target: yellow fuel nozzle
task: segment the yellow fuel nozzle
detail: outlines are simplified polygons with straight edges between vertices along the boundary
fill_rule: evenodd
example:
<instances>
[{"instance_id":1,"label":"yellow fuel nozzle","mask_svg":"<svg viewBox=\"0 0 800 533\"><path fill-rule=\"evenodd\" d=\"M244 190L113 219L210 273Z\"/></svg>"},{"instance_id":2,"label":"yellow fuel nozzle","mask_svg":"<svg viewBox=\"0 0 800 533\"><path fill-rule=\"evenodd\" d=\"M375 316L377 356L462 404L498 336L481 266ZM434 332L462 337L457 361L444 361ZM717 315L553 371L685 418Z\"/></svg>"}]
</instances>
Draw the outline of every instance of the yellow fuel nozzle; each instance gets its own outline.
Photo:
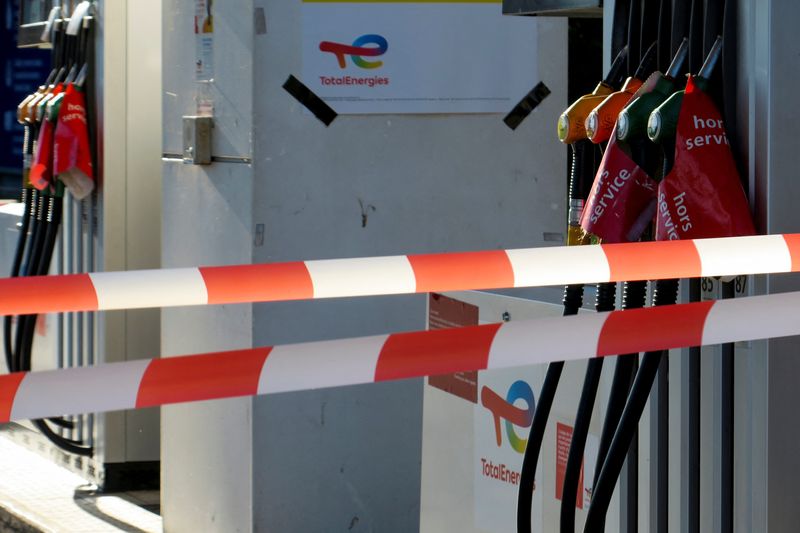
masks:
<instances>
[{"instance_id":1,"label":"yellow fuel nozzle","mask_svg":"<svg viewBox=\"0 0 800 533\"><path fill-rule=\"evenodd\" d=\"M571 144L575 142L586 138L585 120L589 113L607 97L615 89L601 81L592 93L582 96L561 114L558 121L558 136L560 141L567 144Z\"/></svg>"},{"instance_id":2,"label":"yellow fuel nozzle","mask_svg":"<svg viewBox=\"0 0 800 533\"><path fill-rule=\"evenodd\" d=\"M39 95L43 93L46 87L44 86L40 86L37 91L32 93L25 97L22 101L17 107L17 121L21 124L25 124L28 120L28 105L33 99L38 97Z\"/></svg>"},{"instance_id":3,"label":"yellow fuel nozzle","mask_svg":"<svg viewBox=\"0 0 800 533\"><path fill-rule=\"evenodd\" d=\"M619 52L614 60L605 79L596 86L592 93L582 96L566 109L558 119L557 130L559 140L567 145L586 138L585 121L590 112L610 94L615 91L614 86L622 81L621 73L626 62L628 50L626 46Z\"/></svg>"}]
</instances>

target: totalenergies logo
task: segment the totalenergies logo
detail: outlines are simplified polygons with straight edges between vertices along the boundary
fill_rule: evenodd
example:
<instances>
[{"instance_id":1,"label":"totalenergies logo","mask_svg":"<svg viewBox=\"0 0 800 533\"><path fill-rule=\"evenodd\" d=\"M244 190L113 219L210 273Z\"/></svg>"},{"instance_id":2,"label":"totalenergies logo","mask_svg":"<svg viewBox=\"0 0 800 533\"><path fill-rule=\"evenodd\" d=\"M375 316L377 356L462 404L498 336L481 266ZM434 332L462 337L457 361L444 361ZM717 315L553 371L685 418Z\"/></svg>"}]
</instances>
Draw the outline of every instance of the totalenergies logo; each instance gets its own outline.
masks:
<instances>
[{"instance_id":1,"label":"totalenergies logo","mask_svg":"<svg viewBox=\"0 0 800 533\"><path fill-rule=\"evenodd\" d=\"M481 404L493 414L497 446L501 447L502 441L501 418L505 423L505 431L510 445L516 452L523 453L527 444L527 439L522 439L516 434L514 426L526 428L531 426L535 409L535 402L532 389L525 381L517 380L510 386L505 399L487 386L483 386L481 390ZM522 408L515 405L516 400L524 400L526 407Z\"/></svg>"},{"instance_id":2,"label":"totalenergies logo","mask_svg":"<svg viewBox=\"0 0 800 533\"><path fill-rule=\"evenodd\" d=\"M383 65L383 61L367 61L363 57L375 57L383 55L388 50L388 42L383 36L375 34L367 34L359 37L350 45L326 41L320 42L319 49L323 52L329 52L336 56L340 69L346 68L346 56L349 55L353 63L357 66L364 69L376 69Z\"/></svg>"}]
</instances>

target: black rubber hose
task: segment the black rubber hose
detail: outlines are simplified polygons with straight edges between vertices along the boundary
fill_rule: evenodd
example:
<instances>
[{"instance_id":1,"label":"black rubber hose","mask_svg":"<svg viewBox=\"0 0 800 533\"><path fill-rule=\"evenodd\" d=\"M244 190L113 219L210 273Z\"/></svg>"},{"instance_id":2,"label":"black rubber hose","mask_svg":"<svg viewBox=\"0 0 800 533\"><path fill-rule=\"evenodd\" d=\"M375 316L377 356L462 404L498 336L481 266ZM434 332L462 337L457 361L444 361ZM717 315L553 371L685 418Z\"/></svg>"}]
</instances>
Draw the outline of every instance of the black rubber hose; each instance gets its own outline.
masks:
<instances>
[{"instance_id":1,"label":"black rubber hose","mask_svg":"<svg viewBox=\"0 0 800 533\"><path fill-rule=\"evenodd\" d=\"M659 19L657 38L657 70L664 72L669 66L671 55L670 49L672 36L671 32L672 14L672 0L660 0Z\"/></svg>"},{"instance_id":2,"label":"black rubber hose","mask_svg":"<svg viewBox=\"0 0 800 533\"><path fill-rule=\"evenodd\" d=\"M93 447L82 446L81 443L62 437L56 433L42 420L35 420L31 422L39 429L46 438L59 448L66 452L80 456L91 457L93 454Z\"/></svg>"},{"instance_id":3,"label":"black rubber hose","mask_svg":"<svg viewBox=\"0 0 800 533\"><path fill-rule=\"evenodd\" d=\"M596 398L603 366L604 358L593 358L588 361L584 381L574 425L572 435L564 477L560 518L560 532L565 533L574 533L575 509L577 493L586 441ZM614 311L616 295L616 283L604 283L597 286L596 308L598 312Z\"/></svg>"},{"instance_id":4,"label":"black rubber hose","mask_svg":"<svg viewBox=\"0 0 800 533\"><path fill-rule=\"evenodd\" d=\"M735 391L734 385L735 369L735 353L733 344L722 346L722 355L720 367L720 380L721 384L720 397L721 412L720 431L721 435L720 466L720 533L730 533L734 532L734 466L733 462L734 452L734 425ZM738 3L731 1L726 1L723 8L722 31L724 45L722 52L722 108L727 132L737 168L741 169L741 158L736 157L738 144L736 105L738 64L737 57L737 17ZM731 282L722 285L722 298L735 298L735 288ZM748 184L746 178L743 183L744 190L748 192ZM746 177L747 173L740 171L740 175Z\"/></svg>"},{"instance_id":5,"label":"black rubber hose","mask_svg":"<svg viewBox=\"0 0 800 533\"><path fill-rule=\"evenodd\" d=\"M629 354L616 357L616 364L611 386L605 417L598 449L597 464L593 480L593 486L596 486L600 472L624 408L635 372L638 365L638 354ZM624 282L622 309L627 310L640 308L644 307L647 289L647 282L643 281Z\"/></svg>"},{"instance_id":6,"label":"black rubber hose","mask_svg":"<svg viewBox=\"0 0 800 533\"><path fill-rule=\"evenodd\" d=\"M723 39L722 60L723 100L722 111L727 134L737 167L740 171L740 176L747 177L747 172L743 171L742 161L738 151L739 143L739 136L737 100L738 71L739 67L737 46L736 41L738 29L738 21L737 2L729 1L725 3L723 19ZM745 192L749 191L749 181L745 178L742 182Z\"/></svg>"},{"instance_id":7,"label":"black rubber hose","mask_svg":"<svg viewBox=\"0 0 800 533\"><path fill-rule=\"evenodd\" d=\"M689 40L688 71L694 73L698 72L702 66L705 57L703 44L704 40L704 0L691 0L691 5L689 29Z\"/></svg>"},{"instance_id":8,"label":"black rubber hose","mask_svg":"<svg viewBox=\"0 0 800 533\"><path fill-rule=\"evenodd\" d=\"M630 4L631 0L617 0L614 4L613 20L611 38L611 57L614 58L628 43L628 35L627 31L630 14ZM629 63L629 75L634 71L630 69L630 60ZM632 67L635 69L635 65Z\"/></svg>"},{"instance_id":9,"label":"black rubber hose","mask_svg":"<svg viewBox=\"0 0 800 533\"><path fill-rule=\"evenodd\" d=\"M599 475L625 404L638 363L638 354L628 354L617 357L606 411L598 449L598 454L592 486L596 488ZM653 12L655 2L649 2L645 4L640 35L641 43L650 42L656 37L656 69L663 72L671 62L670 43L671 0L660 0L657 11ZM622 309L631 309L644 307L647 289L647 281L637 281L624 283ZM640 146L637 150L642 165L651 166L647 149ZM640 79L644 80L653 70L647 68Z\"/></svg>"},{"instance_id":10,"label":"black rubber hose","mask_svg":"<svg viewBox=\"0 0 800 533\"><path fill-rule=\"evenodd\" d=\"M62 199L41 195L42 205L40 213L41 219L41 227L34 246L38 252L32 259L28 275L33 276L42 276L48 273L58 231L60 226L62 205ZM17 337L19 371L30 371L32 363L32 349L38 315L25 315L20 317L21 327Z\"/></svg>"},{"instance_id":11,"label":"black rubber hose","mask_svg":"<svg viewBox=\"0 0 800 533\"><path fill-rule=\"evenodd\" d=\"M564 477L560 515L560 533L575 533L575 513L576 499L583 496L577 494L586 440L602 371L603 362L604 358L592 358L588 362L572 435Z\"/></svg>"},{"instance_id":12,"label":"black rubber hose","mask_svg":"<svg viewBox=\"0 0 800 533\"><path fill-rule=\"evenodd\" d=\"M36 275L43 276L49 273L56 242L60 227L63 215L63 197L48 197L48 210L47 230L45 234L45 239L43 247L43 255L38 265L38 269Z\"/></svg>"},{"instance_id":13,"label":"black rubber hose","mask_svg":"<svg viewBox=\"0 0 800 533\"><path fill-rule=\"evenodd\" d=\"M20 233L11 270L11 277L15 277L19 276L22 265L29 230L30 230L31 215L33 200L33 196L29 188L23 188L21 192L21 201L24 205L24 209L20 224Z\"/></svg>"},{"instance_id":14,"label":"black rubber hose","mask_svg":"<svg viewBox=\"0 0 800 533\"><path fill-rule=\"evenodd\" d=\"M29 213L31 232L29 238L29 244L25 251L25 256L20 268L19 275L24 276L30 275L36 253L34 249L36 243L39 239L39 235L42 229L43 220L41 214L44 205L42 195L37 189L31 189L31 205Z\"/></svg>"},{"instance_id":15,"label":"black rubber hose","mask_svg":"<svg viewBox=\"0 0 800 533\"><path fill-rule=\"evenodd\" d=\"M537 401L525 451L523 455L523 461L520 473L517 508L517 533L531 533L531 518L532 500L535 483L535 474L547 423L564 364L563 361L550 363ZM581 307L583 302L584 284L566 285L564 292L564 316L576 315Z\"/></svg>"},{"instance_id":16,"label":"black rubber hose","mask_svg":"<svg viewBox=\"0 0 800 533\"><path fill-rule=\"evenodd\" d=\"M23 276L34 276L38 275L40 264L42 260L48 229L50 213L50 202L44 194L38 193L35 223L31 238L31 245L28 250L29 254L23 272ZM30 355L31 345L35 330L37 315L20 315L18 319L18 326L15 341L15 352L16 360L15 371L30 371Z\"/></svg>"},{"instance_id":17,"label":"black rubber hose","mask_svg":"<svg viewBox=\"0 0 800 533\"><path fill-rule=\"evenodd\" d=\"M41 200L39 215L41 224L35 247L40 251L33 256L28 267L29 275L44 275L48 273L63 213L63 199L59 197L47 197L40 195ZM32 366L32 349L38 315L25 315L20 317L21 327L17 338L19 371L30 371ZM33 420L34 425L56 446L67 452L82 455L92 455L93 451L90 447L82 448L79 442L64 438L52 431L44 420ZM66 429L73 429L75 424L62 418L54 417L47 420Z\"/></svg>"},{"instance_id":18,"label":"black rubber hose","mask_svg":"<svg viewBox=\"0 0 800 533\"><path fill-rule=\"evenodd\" d=\"M548 419L563 368L564 362L554 362L549 365L540 393L534 414L521 468L518 494L517 517L517 533L531 533L531 518L532 498L535 485L535 474ZM594 156L594 150L590 151L585 146L591 142L587 139L573 145L573 155L570 177L568 199L586 200L594 175L594 168L587 170L589 152ZM629 37L627 27L630 16L630 5L633 0L618 0L615 4L611 41L612 57L616 56L626 45ZM580 284L565 286L564 297L564 316L577 314L582 305L584 286ZM635 66L628 66L628 73L632 73Z\"/></svg>"},{"instance_id":19,"label":"black rubber hose","mask_svg":"<svg viewBox=\"0 0 800 533\"><path fill-rule=\"evenodd\" d=\"M518 533L531 533L531 513L532 499L535 483L535 474L548 419L563 368L564 362L554 362L549 365L536 406L522 464L518 493L517 518ZM591 187L594 170L594 148L589 140L582 140L572 145L572 162L569 181L568 196L569 200L585 200ZM563 302L565 316L577 314L583 303L584 284L565 286Z\"/></svg>"},{"instance_id":20,"label":"black rubber hose","mask_svg":"<svg viewBox=\"0 0 800 533\"><path fill-rule=\"evenodd\" d=\"M683 39L690 36L690 26L691 4L692 0L673 0L672 5L672 26L670 54L672 56L677 52Z\"/></svg>"},{"instance_id":21,"label":"black rubber hose","mask_svg":"<svg viewBox=\"0 0 800 533\"><path fill-rule=\"evenodd\" d=\"M628 72L634 72L640 60L642 52L642 47L640 31L641 31L642 11L641 0L631 0L630 4L629 13L628 27L627 31L628 37L627 43L628 47Z\"/></svg>"},{"instance_id":22,"label":"black rubber hose","mask_svg":"<svg viewBox=\"0 0 800 533\"><path fill-rule=\"evenodd\" d=\"M21 221L17 245L10 275L10 277L19 277L25 250L28 239L28 234L30 227L32 204L33 200L31 190L27 188L23 188L21 192L21 201L24 205L24 209ZM13 329L13 316L4 316L4 346L6 363L9 373L13 371L14 360ZM26 141L28 134L28 129L26 126Z\"/></svg>"},{"instance_id":23,"label":"black rubber hose","mask_svg":"<svg viewBox=\"0 0 800 533\"><path fill-rule=\"evenodd\" d=\"M45 240L42 260L39 265L39 269L36 275L48 275L63 215L63 197L49 197L49 214L48 225ZM66 429L72 429L75 427L73 422L60 417L52 417L47 419L51 423ZM32 357L32 342L32 338L29 350L29 357ZM68 441L74 443L76 441Z\"/></svg>"},{"instance_id":24,"label":"black rubber hose","mask_svg":"<svg viewBox=\"0 0 800 533\"><path fill-rule=\"evenodd\" d=\"M643 357L627 402L594 490L593 498L588 510L584 533L603 533L606 514L629 447L636 433L638 424L650 393L665 351L646 352ZM654 293L654 306L670 305L677 301L678 279L658 280Z\"/></svg>"},{"instance_id":25,"label":"black rubber hose","mask_svg":"<svg viewBox=\"0 0 800 533\"><path fill-rule=\"evenodd\" d=\"M640 57L636 60L640 62L648 46L652 43L657 40L658 36L661 4L659 0L644 0L642 7L642 13L641 24L639 32L640 38Z\"/></svg>"},{"instance_id":26,"label":"black rubber hose","mask_svg":"<svg viewBox=\"0 0 800 533\"><path fill-rule=\"evenodd\" d=\"M19 275L26 276L33 275L44 243L46 224L44 217L45 199L39 191L33 191L33 215L31 221L32 228L25 260ZM14 338L14 345L12 361L13 371L22 371L24 367L23 348L25 344L26 331L35 327L35 314L33 325L29 324L31 315L19 315L17 321L16 334Z\"/></svg>"}]
</instances>

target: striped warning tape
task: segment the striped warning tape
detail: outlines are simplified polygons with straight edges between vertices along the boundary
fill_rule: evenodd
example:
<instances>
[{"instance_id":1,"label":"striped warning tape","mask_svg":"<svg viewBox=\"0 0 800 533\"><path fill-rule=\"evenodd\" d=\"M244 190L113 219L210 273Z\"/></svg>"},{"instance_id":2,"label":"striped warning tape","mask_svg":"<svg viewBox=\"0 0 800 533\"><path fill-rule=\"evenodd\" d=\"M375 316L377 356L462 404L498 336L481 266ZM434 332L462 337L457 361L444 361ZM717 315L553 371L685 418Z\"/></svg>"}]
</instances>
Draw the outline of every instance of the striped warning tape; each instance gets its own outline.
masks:
<instances>
[{"instance_id":1,"label":"striped warning tape","mask_svg":"<svg viewBox=\"0 0 800 533\"><path fill-rule=\"evenodd\" d=\"M254 302L463 290L506 288L671 278L733 275L800 271L800 234L788 234L701 240L521 249L455 253L307 261L281 263L98 273L40 277L0 279L0 315L11 315Z\"/></svg>"},{"instance_id":2,"label":"striped warning tape","mask_svg":"<svg viewBox=\"0 0 800 533\"><path fill-rule=\"evenodd\" d=\"M473 370L501 368L589 357L800 334L797 311L800 306L800 292L604 313L598 313L443 330L397 334L118 363L50 371L0 375L0 422L14 420L156 406L165 404L341 386Z\"/></svg>"}]
</instances>

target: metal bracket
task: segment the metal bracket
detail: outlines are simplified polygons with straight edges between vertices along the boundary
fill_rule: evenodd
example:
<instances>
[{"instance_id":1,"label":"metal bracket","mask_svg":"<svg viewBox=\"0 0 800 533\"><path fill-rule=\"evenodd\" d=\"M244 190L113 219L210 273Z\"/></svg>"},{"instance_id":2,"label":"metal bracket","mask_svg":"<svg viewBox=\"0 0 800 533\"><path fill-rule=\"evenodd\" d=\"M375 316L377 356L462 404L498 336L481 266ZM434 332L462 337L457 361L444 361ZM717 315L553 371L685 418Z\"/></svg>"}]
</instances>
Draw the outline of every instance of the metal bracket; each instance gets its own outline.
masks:
<instances>
[{"instance_id":1,"label":"metal bracket","mask_svg":"<svg viewBox=\"0 0 800 533\"><path fill-rule=\"evenodd\" d=\"M184 163L200 165L207 165L212 163L212 139L213 117L207 116L183 116L183 159Z\"/></svg>"}]
</instances>

